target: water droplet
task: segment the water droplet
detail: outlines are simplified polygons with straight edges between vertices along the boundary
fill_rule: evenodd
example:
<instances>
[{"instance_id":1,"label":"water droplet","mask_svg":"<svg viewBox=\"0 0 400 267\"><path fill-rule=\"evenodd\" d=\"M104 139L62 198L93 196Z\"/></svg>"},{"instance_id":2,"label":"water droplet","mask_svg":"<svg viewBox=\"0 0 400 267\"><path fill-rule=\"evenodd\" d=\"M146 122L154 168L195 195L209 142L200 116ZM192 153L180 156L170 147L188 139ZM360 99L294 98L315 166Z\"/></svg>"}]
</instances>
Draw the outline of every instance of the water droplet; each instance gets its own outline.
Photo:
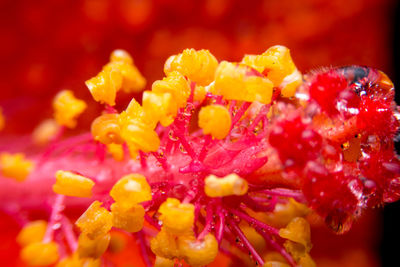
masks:
<instances>
[{"instance_id":1,"label":"water droplet","mask_svg":"<svg viewBox=\"0 0 400 267\"><path fill-rule=\"evenodd\" d=\"M55 223L52 227L53 231L54 230L60 229L61 225L61 223Z\"/></svg>"},{"instance_id":2,"label":"water droplet","mask_svg":"<svg viewBox=\"0 0 400 267\"><path fill-rule=\"evenodd\" d=\"M179 139L179 138L175 136L173 131L171 129L168 134L170 139L173 141L178 141Z\"/></svg>"},{"instance_id":3,"label":"water droplet","mask_svg":"<svg viewBox=\"0 0 400 267\"><path fill-rule=\"evenodd\" d=\"M179 149L183 154L187 154L187 152L184 148L182 144L179 144Z\"/></svg>"}]
</instances>

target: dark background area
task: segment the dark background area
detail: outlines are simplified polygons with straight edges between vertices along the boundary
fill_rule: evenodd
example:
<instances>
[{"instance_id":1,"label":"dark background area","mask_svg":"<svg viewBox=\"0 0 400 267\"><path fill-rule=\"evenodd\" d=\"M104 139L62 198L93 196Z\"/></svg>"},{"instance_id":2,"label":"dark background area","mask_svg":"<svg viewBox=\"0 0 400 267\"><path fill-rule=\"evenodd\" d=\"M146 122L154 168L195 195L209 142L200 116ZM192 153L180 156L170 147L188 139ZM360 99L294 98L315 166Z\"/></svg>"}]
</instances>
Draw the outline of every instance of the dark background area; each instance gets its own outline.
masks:
<instances>
[{"instance_id":1,"label":"dark background area","mask_svg":"<svg viewBox=\"0 0 400 267\"><path fill-rule=\"evenodd\" d=\"M400 202L388 204L383 208L383 233L380 251L382 262L382 266L399 266L400 234ZM394 25L393 37L394 35L393 44L393 67L394 73L393 80L396 90L396 101L399 106L400 102L400 29L400 4L397 0L394 17L393 21ZM396 149L399 154L400 152L400 142L396 142Z\"/></svg>"}]
</instances>

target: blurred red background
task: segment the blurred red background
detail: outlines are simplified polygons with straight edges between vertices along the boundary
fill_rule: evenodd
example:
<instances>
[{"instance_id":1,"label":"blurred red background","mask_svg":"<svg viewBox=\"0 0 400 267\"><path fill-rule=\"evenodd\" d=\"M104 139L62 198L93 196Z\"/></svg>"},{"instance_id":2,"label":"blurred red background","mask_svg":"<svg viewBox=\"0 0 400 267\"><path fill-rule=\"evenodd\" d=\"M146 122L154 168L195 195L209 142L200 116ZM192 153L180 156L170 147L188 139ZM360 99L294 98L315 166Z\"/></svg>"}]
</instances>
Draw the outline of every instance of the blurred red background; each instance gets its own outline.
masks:
<instances>
[{"instance_id":1,"label":"blurred red background","mask_svg":"<svg viewBox=\"0 0 400 267\"><path fill-rule=\"evenodd\" d=\"M353 64L371 66L382 70L391 76L394 72L392 59L393 27L395 0L305 0L301 1L291 0L240 1L218 0L191 1L185 0L89 0L82 1L54 0L44 1L2 0L0 4L0 104L7 118L7 127L2 134L16 134L29 133L40 120L51 115L51 99L57 91L66 88L74 90L79 97L90 99L84 81L95 75L107 61L111 51L117 48L124 48L133 55L135 63L147 79L149 87L154 80L162 78L163 65L168 56L178 53L185 48L208 49L220 60L225 59L235 61L240 60L244 54L261 53L270 46L280 44L289 47L299 69L304 72L323 66L349 65ZM313 234L314 244L313 252L321 266L355 266L377 266L380 229L380 223L375 214L369 214L358 223L349 235L335 238L322 227L317 227ZM14 227L7 232L1 231L0 262L7 262L13 267L18 253L12 238L18 228ZM10 226L10 220L1 220L0 230Z\"/></svg>"}]
</instances>

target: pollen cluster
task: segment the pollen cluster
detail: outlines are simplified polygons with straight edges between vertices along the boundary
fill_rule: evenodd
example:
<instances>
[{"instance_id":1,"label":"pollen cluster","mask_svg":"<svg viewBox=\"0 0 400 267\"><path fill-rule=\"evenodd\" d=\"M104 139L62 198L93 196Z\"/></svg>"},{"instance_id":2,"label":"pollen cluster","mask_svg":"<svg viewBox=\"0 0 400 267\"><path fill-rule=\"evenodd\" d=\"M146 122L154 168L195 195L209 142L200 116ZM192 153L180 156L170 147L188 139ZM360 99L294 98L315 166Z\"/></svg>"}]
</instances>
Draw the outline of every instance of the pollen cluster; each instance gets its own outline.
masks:
<instances>
[{"instance_id":1,"label":"pollen cluster","mask_svg":"<svg viewBox=\"0 0 400 267\"><path fill-rule=\"evenodd\" d=\"M211 265L222 253L244 266L314 267L315 263L311 257L311 229L307 218L319 216L333 232L340 234L349 231L353 222L367 208L398 200L400 196L398 182L400 162L394 151L394 139L400 124L398 109L395 104L393 85L383 73L373 69L355 66L327 69L303 76L293 62L289 49L278 44L257 55L245 55L240 62L219 61L207 50L187 49L168 58L164 66L164 76L147 86L128 51L114 50L109 60L96 76L86 81L86 85L95 103L76 98L71 90L62 90L53 100L54 117L41 123L33 133L26 154L2 152L0 156L0 175L10 178L7 182L16 184L26 198L10 206L32 210L31 205L45 206L37 199L44 198L51 204L47 220L26 222L16 240L22 246L21 257L28 264L38 266L53 264L59 266L102 266L113 259L114 253L132 254L132 246L137 246L144 264L157 267L185 264L196 267ZM82 133L79 119L88 105L101 105L104 109L92 120L90 130ZM119 93L140 95L124 105L115 102ZM5 125L4 116L0 112L0 129ZM73 136L69 129L76 128L80 134ZM374 127L373 119L381 126Z\"/></svg>"}]
</instances>

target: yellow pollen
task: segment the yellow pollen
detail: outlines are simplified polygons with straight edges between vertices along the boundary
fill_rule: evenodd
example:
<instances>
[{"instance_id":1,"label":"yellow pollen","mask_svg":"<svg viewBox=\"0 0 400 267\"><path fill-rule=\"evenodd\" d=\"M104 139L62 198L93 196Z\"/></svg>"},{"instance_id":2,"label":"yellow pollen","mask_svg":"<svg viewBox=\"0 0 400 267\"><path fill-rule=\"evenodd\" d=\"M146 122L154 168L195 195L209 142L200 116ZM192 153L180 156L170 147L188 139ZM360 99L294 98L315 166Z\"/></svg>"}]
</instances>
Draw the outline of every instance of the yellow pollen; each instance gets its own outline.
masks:
<instances>
[{"instance_id":1,"label":"yellow pollen","mask_svg":"<svg viewBox=\"0 0 400 267\"><path fill-rule=\"evenodd\" d=\"M3 176L15 179L16 181L21 182L25 180L34 168L34 164L32 161L25 159L25 155L22 153L10 154L5 152L0 154L0 169Z\"/></svg>"},{"instance_id":2,"label":"yellow pollen","mask_svg":"<svg viewBox=\"0 0 400 267\"><path fill-rule=\"evenodd\" d=\"M139 204L133 204L132 206L128 205L121 205L118 203L113 203L111 206L111 211L113 215L113 226L131 233L140 231L143 227L145 211L143 207Z\"/></svg>"},{"instance_id":3,"label":"yellow pollen","mask_svg":"<svg viewBox=\"0 0 400 267\"><path fill-rule=\"evenodd\" d=\"M57 262L59 258L58 249L58 245L54 242L45 243L41 242L35 242L37 243L32 243L28 245L21 250L21 257L23 261L32 266L40 266L53 264Z\"/></svg>"},{"instance_id":4,"label":"yellow pollen","mask_svg":"<svg viewBox=\"0 0 400 267\"><path fill-rule=\"evenodd\" d=\"M69 196L78 197L92 197L92 189L95 184L91 179L85 177L75 173L68 171L58 170L55 175L56 177L56 182L53 186L53 191L58 194Z\"/></svg>"},{"instance_id":5,"label":"yellow pollen","mask_svg":"<svg viewBox=\"0 0 400 267\"><path fill-rule=\"evenodd\" d=\"M56 95L53 101L54 117L58 124L70 128L75 128L77 123L77 119L81 113L83 113L87 107L86 103L82 100L78 99L74 96L73 92L69 90L63 90Z\"/></svg>"},{"instance_id":6,"label":"yellow pollen","mask_svg":"<svg viewBox=\"0 0 400 267\"><path fill-rule=\"evenodd\" d=\"M26 224L19 233L16 240L20 245L24 247L30 244L40 242L43 240L47 227L47 222L42 220L37 220L39 221L33 221Z\"/></svg>"},{"instance_id":7,"label":"yellow pollen","mask_svg":"<svg viewBox=\"0 0 400 267\"><path fill-rule=\"evenodd\" d=\"M114 201L121 205L125 205L132 206L133 204L137 204L142 202L151 200L152 198L151 192L151 188L146 179L146 177L140 174L130 174L123 177L117 182L115 184L112 188L110 192L110 196L114 199Z\"/></svg>"},{"instance_id":8,"label":"yellow pollen","mask_svg":"<svg viewBox=\"0 0 400 267\"><path fill-rule=\"evenodd\" d=\"M215 71L218 66L218 62L216 58L207 50L202 50L186 49L180 54L169 57L164 66L164 71L166 75L167 75L173 71L177 71L191 80L197 83L197 84L205 86L212 82L214 78Z\"/></svg>"},{"instance_id":9,"label":"yellow pollen","mask_svg":"<svg viewBox=\"0 0 400 267\"><path fill-rule=\"evenodd\" d=\"M219 178L214 175L209 175L205 180L205 185L204 189L207 196L212 197L222 197L234 195L242 195L246 194L248 189L248 185L247 181L235 174L231 174L221 178Z\"/></svg>"},{"instance_id":10,"label":"yellow pollen","mask_svg":"<svg viewBox=\"0 0 400 267\"><path fill-rule=\"evenodd\" d=\"M231 63L226 61L222 61L217 68L215 76L215 84L210 88L210 92L216 95L220 95L229 100L235 100L252 102L257 101L268 105L271 101L274 84L272 82L256 70L248 66L243 64Z\"/></svg>"},{"instance_id":11,"label":"yellow pollen","mask_svg":"<svg viewBox=\"0 0 400 267\"><path fill-rule=\"evenodd\" d=\"M231 120L231 116L227 108L221 105L211 105L202 107L199 113L198 123L200 128L203 129L203 134L211 134L214 138L219 139L223 139L229 134L231 126L232 121Z\"/></svg>"},{"instance_id":12,"label":"yellow pollen","mask_svg":"<svg viewBox=\"0 0 400 267\"><path fill-rule=\"evenodd\" d=\"M102 207L101 208L102 203L98 201L94 201L84 213L78 219L75 224L80 228L81 232L91 239L95 239L108 233L112 227L112 215L109 211Z\"/></svg>"},{"instance_id":13,"label":"yellow pollen","mask_svg":"<svg viewBox=\"0 0 400 267\"><path fill-rule=\"evenodd\" d=\"M192 228L194 223L194 205L189 203L182 203L177 199L173 198L169 198L159 207L160 219L163 223L163 227L168 233L180 235L181 234L188 233L192 232Z\"/></svg>"}]
</instances>

